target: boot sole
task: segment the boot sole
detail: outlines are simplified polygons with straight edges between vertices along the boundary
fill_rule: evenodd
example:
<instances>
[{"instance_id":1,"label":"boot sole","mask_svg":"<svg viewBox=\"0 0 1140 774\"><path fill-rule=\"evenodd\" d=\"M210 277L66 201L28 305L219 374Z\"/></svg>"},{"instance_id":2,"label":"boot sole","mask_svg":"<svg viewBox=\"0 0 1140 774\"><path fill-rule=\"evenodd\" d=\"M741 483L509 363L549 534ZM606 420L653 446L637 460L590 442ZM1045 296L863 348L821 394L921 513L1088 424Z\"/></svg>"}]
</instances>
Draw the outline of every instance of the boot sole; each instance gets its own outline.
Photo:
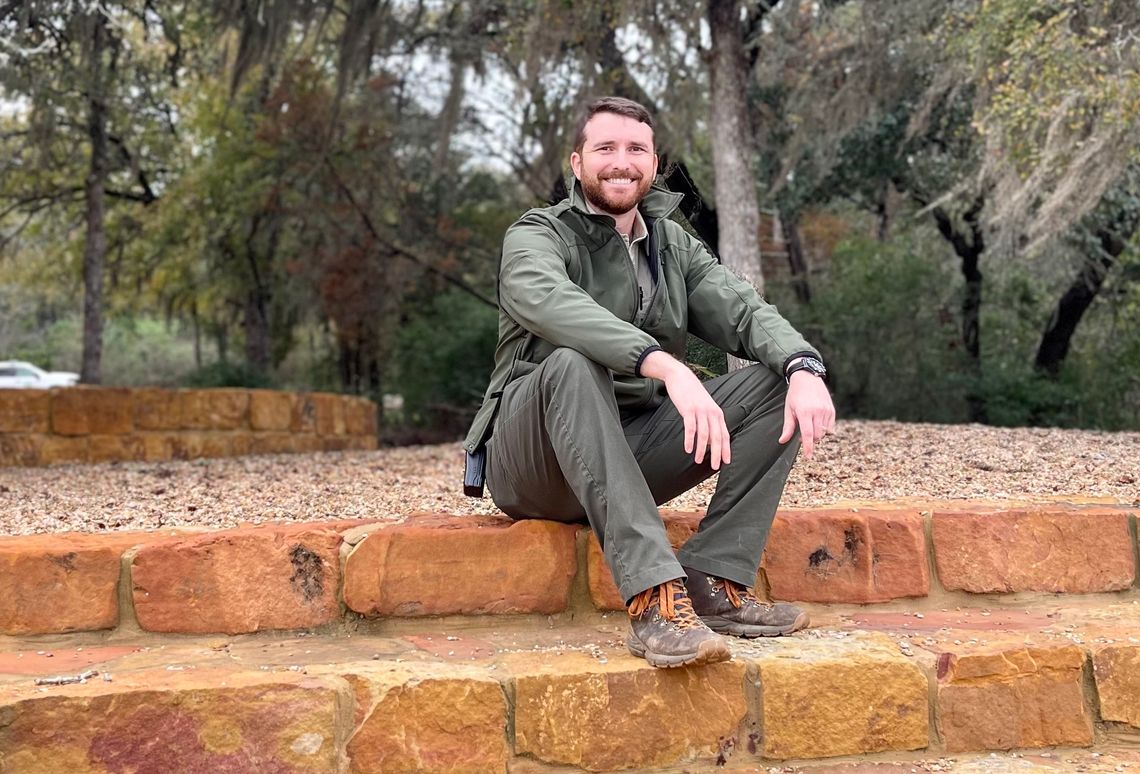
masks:
<instances>
[{"instance_id":1,"label":"boot sole","mask_svg":"<svg viewBox=\"0 0 1140 774\"><path fill-rule=\"evenodd\" d=\"M700 665L731 660L731 653L726 644L722 641L707 640L699 645L697 651L683 654L663 654L648 650L642 642L631 632L626 639L627 648L632 655L643 658L652 666L660 668L671 668Z\"/></svg>"},{"instance_id":2,"label":"boot sole","mask_svg":"<svg viewBox=\"0 0 1140 774\"><path fill-rule=\"evenodd\" d=\"M718 616L701 616L701 620L713 631L719 634L726 634L749 639L753 638L782 636L790 634L805 628L811 623L807 612L802 612L792 623L784 626L758 625L745 624Z\"/></svg>"}]
</instances>

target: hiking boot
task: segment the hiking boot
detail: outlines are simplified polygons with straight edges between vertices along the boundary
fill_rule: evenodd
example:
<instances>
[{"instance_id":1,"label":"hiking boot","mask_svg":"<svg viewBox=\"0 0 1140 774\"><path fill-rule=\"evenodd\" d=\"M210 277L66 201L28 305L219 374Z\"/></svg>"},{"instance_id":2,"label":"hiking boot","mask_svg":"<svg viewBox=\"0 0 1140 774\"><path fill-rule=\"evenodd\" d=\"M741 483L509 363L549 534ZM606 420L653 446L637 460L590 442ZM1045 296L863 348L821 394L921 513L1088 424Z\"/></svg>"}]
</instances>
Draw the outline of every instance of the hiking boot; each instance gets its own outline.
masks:
<instances>
[{"instance_id":1,"label":"hiking boot","mask_svg":"<svg viewBox=\"0 0 1140 774\"><path fill-rule=\"evenodd\" d=\"M696 615L681 579L675 579L646 590L635 596L629 607L631 629L626 642L628 648L633 655L643 657L654 667L676 667L725 661L731 658L726 642L706 626Z\"/></svg>"},{"instance_id":2,"label":"hiking boot","mask_svg":"<svg viewBox=\"0 0 1140 774\"><path fill-rule=\"evenodd\" d=\"M800 608L786 603L768 604L758 599L750 589L732 581L709 575L691 568L685 568L687 576L687 586L691 591L693 608L703 622L713 631L748 638L778 636L792 633L809 626L809 615Z\"/></svg>"}]
</instances>

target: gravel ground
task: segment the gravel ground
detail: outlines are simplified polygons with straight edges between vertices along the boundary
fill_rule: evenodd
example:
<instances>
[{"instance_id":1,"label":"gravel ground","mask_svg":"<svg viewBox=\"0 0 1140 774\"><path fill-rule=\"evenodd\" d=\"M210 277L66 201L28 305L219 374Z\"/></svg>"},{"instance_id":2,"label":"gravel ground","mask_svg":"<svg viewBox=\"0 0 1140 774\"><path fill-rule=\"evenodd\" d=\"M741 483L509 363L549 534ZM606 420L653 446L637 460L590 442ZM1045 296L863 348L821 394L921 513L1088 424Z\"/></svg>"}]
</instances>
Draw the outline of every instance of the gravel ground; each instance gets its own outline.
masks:
<instances>
[{"instance_id":1,"label":"gravel ground","mask_svg":"<svg viewBox=\"0 0 1140 774\"><path fill-rule=\"evenodd\" d=\"M464 514L497 512L489 497L478 501L461 495L462 451L457 443L359 452L287 455L158 463L123 463L45 468L0 468L0 534L151 529L174 526L225 527L276 520L301 521L359 518L396 518L419 510ZM843 421L809 461L802 458L793 471L782 501L785 506L814 506L848 500L1074 498L1108 498L1140 507L1140 433L1106 433L1085 431ZM714 479L668 504L676 508L704 508L713 491Z\"/></svg>"}]
</instances>

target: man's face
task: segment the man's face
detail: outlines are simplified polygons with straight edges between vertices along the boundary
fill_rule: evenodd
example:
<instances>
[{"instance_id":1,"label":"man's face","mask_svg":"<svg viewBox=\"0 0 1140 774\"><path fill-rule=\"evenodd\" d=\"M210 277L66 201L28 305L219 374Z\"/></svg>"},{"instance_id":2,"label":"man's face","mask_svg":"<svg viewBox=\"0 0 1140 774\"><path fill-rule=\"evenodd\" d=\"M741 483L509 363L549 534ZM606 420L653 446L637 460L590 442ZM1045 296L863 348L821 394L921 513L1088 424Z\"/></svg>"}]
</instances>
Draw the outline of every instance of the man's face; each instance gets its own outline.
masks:
<instances>
[{"instance_id":1,"label":"man's face","mask_svg":"<svg viewBox=\"0 0 1140 774\"><path fill-rule=\"evenodd\" d=\"M653 130L645 123L613 113L603 112L594 115L585 126L585 140L581 152L575 151L569 159L575 176L582 184L587 199L597 209L612 215L621 215L635 208L649 190L656 175L658 159L653 149Z\"/></svg>"}]
</instances>

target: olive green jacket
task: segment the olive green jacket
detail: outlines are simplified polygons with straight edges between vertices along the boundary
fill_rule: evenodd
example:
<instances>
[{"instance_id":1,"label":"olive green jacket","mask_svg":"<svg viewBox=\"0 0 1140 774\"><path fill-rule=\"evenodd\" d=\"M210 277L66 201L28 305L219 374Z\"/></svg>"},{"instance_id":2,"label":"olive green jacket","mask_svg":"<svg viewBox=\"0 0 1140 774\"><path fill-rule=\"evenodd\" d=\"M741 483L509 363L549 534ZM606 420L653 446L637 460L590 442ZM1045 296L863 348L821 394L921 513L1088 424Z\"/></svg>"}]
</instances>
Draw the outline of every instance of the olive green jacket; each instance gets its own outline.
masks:
<instances>
[{"instance_id":1,"label":"olive green jacket","mask_svg":"<svg viewBox=\"0 0 1140 774\"><path fill-rule=\"evenodd\" d=\"M661 349L682 360L688 332L732 354L761 362L781 374L791 356L816 352L754 288L717 262L700 241L669 218L683 197L655 185L639 205L649 234L645 252L656 283L651 298L642 300L629 252L611 217L588 213L580 186L576 183L570 198L552 206L529 210L505 234L498 279L499 335L494 367L484 401L463 444L472 454L490 438L500 395L507 384L532 372L558 347L569 347L613 371L617 401L621 408L653 408L667 398L662 382L639 375L640 362L652 351ZM648 306L641 327L633 324L640 300Z\"/></svg>"}]
</instances>

